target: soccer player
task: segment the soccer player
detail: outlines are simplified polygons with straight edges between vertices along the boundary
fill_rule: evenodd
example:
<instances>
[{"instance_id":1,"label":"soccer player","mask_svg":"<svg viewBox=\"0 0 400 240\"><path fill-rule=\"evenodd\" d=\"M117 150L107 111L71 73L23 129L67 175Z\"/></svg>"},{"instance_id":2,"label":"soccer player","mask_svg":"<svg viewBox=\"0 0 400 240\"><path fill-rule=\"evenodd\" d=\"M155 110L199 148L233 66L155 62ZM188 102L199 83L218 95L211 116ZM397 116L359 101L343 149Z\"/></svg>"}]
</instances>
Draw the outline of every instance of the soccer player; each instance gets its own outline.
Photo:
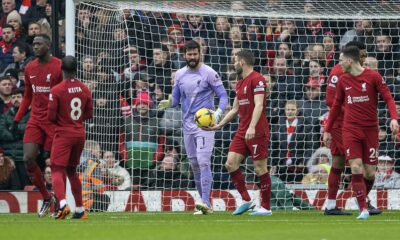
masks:
<instances>
[{"instance_id":1,"label":"soccer player","mask_svg":"<svg viewBox=\"0 0 400 240\"><path fill-rule=\"evenodd\" d=\"M48 120L55 124L55 133L51 153L51 164L53 188L56 196L59 201L58 211L54 219L63 219L70 213L70 209L66 202L66 176L70 180L72 193L74 197L76 205L76 211L71 219L86 219L87 217L82 205L82 186L76 171L85 142L85 130L82 122L93 117L93 107L91 93L89 89L76 78L77 61L75 57L71 56L67 56L62 59L62 68L64 79L60 84L52 88L49 96L48 113Z\"/></svg>"},{"instance_id":2,"label":"soccer player","mask_svg":"<svg viewBox=\"0 0 400 240\"><path fill-rule=\"evenodd\" d=\"M194 176L196 187L202 199L201 203L195 204L198 211L194 214L205 214L212 213L212 208L210 202L210 195L212 183L211 158L214 142L215 132L205 131L195 125L194 120L194 115L199 109L203 108L214 109L214 94L218 95L219 101L218 108L214 113L215 119L215 123L218 123L224 110L227 105L228 101L227 93L219 76L213 69L200 61L200 53L201 55L200 45L194 41L188 41L184 47L184 54L187 65L177 71L172 94L168 99L160 102L159 109L163 109L171 107L176 107L181 101L182 105L183 131L185 148L189 159Z\"/></svg>"},{"instance_id":3,"label":"soccer player","mask_svg":"<svg viewBox=\"0 0 400 240\"><path fill-rule=\"evenodd\" d=\"M340 114L343 103L344 105L344 115L342 137L346 160L349 161L352 173L352 189L355 193L360 210L360 214L356 219L367 219L369 216L368 208L366 202L366 185L364 179L364 174L367 179L371 179L375 176L378 153L378 123L377 110L378 94L380 94L388 106L391 118L390 127L393 133L397 135L398 129L397 115L394 101L388 88L383 78L378 72L368 69L363 68L360 64L360 50L354 46L349 46L342 49L342 60L340 64L344 73L336 86L336 100L330 112L324 136L324 140L327 145L331 138L332 125Z\"/></svg>"},{"instance_id":4,"label":"soccer player","mask_svg":"<svg viewBox=\"0 0 400 240\"><path fill-rule=\"evenodd\" d=\"M33 49L34 53L37 58L28 64L25 69L25 90L23 99L20 107L15 117L13 125L10 130L14 131L30 106L31 106L31 115L25 130L23 142L23 158L27 171L27 173L32 183L38 188L42 195L44 200L38 215L42 217L46 216L51 206L55 201L54 197L46 188L41 170L36 162L37 155L42 144L45 152L45 158L48 158L51 147L54 134L54 125L48 121L47 116L48 99L50 91L53 87L62 81L61 62L58 58L51 56L50 51L51 40L46 34L38 34L33 41Z\"/></svg>"},{"instance_id":5,"label":"soccer player","mask_svg":"<svg viewBox=\"0 0 400 240\"><path fill-rule=\"evenodd\" d=\"M264 76L253 70L254 62L254 57L250 50L241 50L236 54L234 64L236 72L241 79L237 84L236 89L236 96L234 100L233 107L221 121L219 124L208 129L213 130L220 129L239 114L240 118L238 130L233 140L230 145L227 161L225 165L231 177L233 183L243 199L243 203L233 212L233 215L239 215L251 209L255 206L246 188L244 177L240 169L240 164L249 152L252 157L256 173L260 182L261 207L249 215L272 215L270 207L271 185L271 179L267 167L268 146L270 137L269 124L266 115L266 82Z\"/></svg>"},{"instance_id":6,"label":"soccer player","mask_svg":"<svg viewBox=\"0 0 400 240\"><path fill-rule=\"evenodd\" d=\"M339 115L332 128L331 133L332 138L329 146L333 157L332 166L328 179L328 197L326 207L324 213L326 215L350 215L352 213L344 212L336 206L336 197L340 185L341 175L345 166L344 152L342 138L343 111L340 111ZM328 79L328 85L326 91L326 103L331 109L333 105L336 93L336 87L341 76L344 73L340 64L340 63L333 67ZM354 46L360 49L360 64L363 64L367 56L366 47L363 43L356 41L350 41L345 47ZM375 208L368 200L367 204L370 215L380 214L382 211ZM366 196L370 191L374 183L374 179L367 179L364 175L364 179L367 189ZM339 61L343 60L342 52L340 55Z\"/></svg>"}]
</instances>

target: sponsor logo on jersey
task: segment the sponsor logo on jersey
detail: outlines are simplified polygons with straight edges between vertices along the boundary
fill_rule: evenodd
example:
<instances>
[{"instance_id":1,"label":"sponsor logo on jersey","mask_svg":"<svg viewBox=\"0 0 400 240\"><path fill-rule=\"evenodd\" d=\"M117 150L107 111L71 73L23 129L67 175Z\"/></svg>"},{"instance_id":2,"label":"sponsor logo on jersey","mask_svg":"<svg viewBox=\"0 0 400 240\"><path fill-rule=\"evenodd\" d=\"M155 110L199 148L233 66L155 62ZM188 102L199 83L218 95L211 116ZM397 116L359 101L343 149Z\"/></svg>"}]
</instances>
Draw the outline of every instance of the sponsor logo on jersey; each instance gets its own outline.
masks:
<instances>
[{"instance_id":1,"label":"sponsor logo on jersey","mask_svg":"<svg viewBox=\"0 0 400 240\"><path fill-rule=\"evenodd\" d=\"M264 92L265 90L264 83L261 81L259 81L259 84L255 87L254 92Z\"/></svg>"},{"instance_id":2,"label":"sponsor logo on jersey","mask_svg":"<svg viewBox=\"0 0 400 240\"><path fill-rule=\"evenodd\" d=\"M354 96L356 97L348 96L347 99L347 103L349 104L358 103L369 102L370 100L368 95L364 95L366 96Z\"/></svg>"},{"instance_id":3,"label":"sponsor logo on jersey","mask_svg":"<svg viewBox=\"0 0 400 240\"><path fill-rule=\"evenodd\" d=\"M238 101L239 103L239 105L245 105L250 104L250 101L247 99L242 99Z\"/></svg>"},{"instance_id":4,"label":"sponsor logo on jersey","mask_svg":"<svg viewBox=\"0 0 400 240\"><path fill-rule=\"evenodd\" d=\"M32 91L35 93L46 93L50 92L50 87L48 86L37 86L32 84Z\"/></svg>"},{"instance_id":5,"label":"sponsor logo on jersey","mask_svg":"<svg viewBox=\"0 0 400 240\"><path fill-rule=\"evenodd\" d=\"M338 77L336 75L332 76L332 77L330 82L335 85L338 81Z\"/></svg>"},{"instance_id":6,"label":"sponsor logo on jersey","mask_svg":"<svg viewBox=\"0 0 400 240\"><path fill-rule=\"evenodd\" d=\"M245 95L247 92L247 86L245 86L243 91Z\"/></svg>"}]
</instances>

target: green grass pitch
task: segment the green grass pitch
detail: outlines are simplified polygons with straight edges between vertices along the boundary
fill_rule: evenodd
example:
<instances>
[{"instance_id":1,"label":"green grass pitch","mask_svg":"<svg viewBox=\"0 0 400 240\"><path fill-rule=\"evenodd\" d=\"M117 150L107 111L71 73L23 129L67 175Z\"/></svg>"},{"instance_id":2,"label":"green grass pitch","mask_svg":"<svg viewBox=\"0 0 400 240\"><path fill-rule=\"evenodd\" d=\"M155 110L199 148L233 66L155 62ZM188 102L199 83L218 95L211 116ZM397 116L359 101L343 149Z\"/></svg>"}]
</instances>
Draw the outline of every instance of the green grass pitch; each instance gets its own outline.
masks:
<instances>
[{"instance_id":1,"label":"green grass pitch","mask_svg":"<svg viewBox=\"0 0 400 240\"><path fill-rule=\"evenodd\" d=\"M48 217L40 219L34 214L0 214L0 239L39 239L43 240L54 239L90 239L100 240L105 239L138 239L142 240L149 239L165 240L196 239L209 240L213 239L224 240L238 239L242 240L265 239L282 239L307 240L316 239L320 240L341 239L358 239L362 240L373 239L379 240L400 239L400 211L387 211L378 216L371 216L369 220L360 221L355 219L358 212L353 212L353 216L346 217L330 216L324 216L322 212L312 211L294 212L274 211L272 216L261 216L253 217L246 214L239 216L233 216L226 212L218 212L211 215L193 215L189 212L177 213L91 213L87 221L55 220Z\"/></svg>"}]
</instances>

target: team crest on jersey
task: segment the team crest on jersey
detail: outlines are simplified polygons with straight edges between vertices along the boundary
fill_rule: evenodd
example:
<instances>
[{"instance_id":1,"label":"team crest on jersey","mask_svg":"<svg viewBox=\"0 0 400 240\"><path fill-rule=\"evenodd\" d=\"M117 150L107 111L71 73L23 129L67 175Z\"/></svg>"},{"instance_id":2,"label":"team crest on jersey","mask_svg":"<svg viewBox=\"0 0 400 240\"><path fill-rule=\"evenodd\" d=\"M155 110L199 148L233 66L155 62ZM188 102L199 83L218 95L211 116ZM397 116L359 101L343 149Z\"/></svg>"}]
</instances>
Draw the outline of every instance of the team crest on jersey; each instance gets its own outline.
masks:
<instances>
[{"instance_id":1,"label":"team crest on jersey","mask_svg":"<svg viewBox=\"0 0 400 240\"><path fill-rule=\"evenodd\" d=\"M50 82L51 80L51 73L49 73L48 75L47 73L46 82Z\"/></svg>"},{"instance_id":2,"label":"team crest on jersey","mask_svg":"<svg viewBox=\"0 0 400 240\"><path fill-rule=\"evenodd\" d=\"M367 91L366 87L366 83L362 83L361 85L362 89L362 92L366 92Z\"/></svg>"},{"instance_id":3,"label":"team crest on jersey","mask_svg":"<svg viewBox=\"0 0 400 240\"><path fill-rule=\"evenodd\" d=\"M348 104L352 104L353 102L352 101L352 97L350 96L347 97L347 102Z\"/></svg>"}]
</instances>

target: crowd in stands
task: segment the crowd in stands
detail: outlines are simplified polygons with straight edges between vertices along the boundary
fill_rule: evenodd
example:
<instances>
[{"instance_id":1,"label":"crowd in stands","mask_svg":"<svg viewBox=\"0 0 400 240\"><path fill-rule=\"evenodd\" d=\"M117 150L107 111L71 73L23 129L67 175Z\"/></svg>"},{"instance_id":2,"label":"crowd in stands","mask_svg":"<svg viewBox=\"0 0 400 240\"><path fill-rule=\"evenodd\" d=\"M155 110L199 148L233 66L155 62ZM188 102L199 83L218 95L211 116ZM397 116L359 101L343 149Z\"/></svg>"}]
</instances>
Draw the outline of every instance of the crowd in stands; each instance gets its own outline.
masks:
<instances>
[{"instance_id":1,"label":"crowd in stands","mask_svg":"<svg viewBox=\"0 0 400 240\"><path fill-rule=\"evenodd\" d=\"M118 12L96 7L96 3L76 5L76 52L79 62L78 76L93 91L94 117L86 125L87 141L81 159L80 170L83 183L84 195L100 194L103 202L107 202L101 194L106 190L192 188L194 184L182 142L181 113L179 108L157 111L157 104L171 94L176 70L185 66L182 49L186 41L195 40L202 46L202 61L220 74L232 104L238 77L233 67L234 54L241 49L250 49L256 58L255 69L263 74L269 86L267 109L271 132L269 167L272 174L284 183L326 184L331 162L330 150L324 146L321 140L329 110L325 103L325 91L328 77L333 66L338 63L340 49L351 41L359 41L366 44L368 56L363 65L381 73L396 101L396 107L400 117L400 72L399 21L361 19L357 20L251 18L253 17L202 15L142 11L128 9ZM24 67L32 60L31 45L33 37L39 33L50 33L51 1L39 0L26 10L18 5L23 1L13 0L2 0L0 56L0 144L4 157L0 171L8 171L8 179L0 179L1 189L22 189L29 184L22 160L22 142L24 126L29 118L29 111L20 124L15 135L8 131L22 98L24 86ZM396 174L400 169L400 136L393 136L387 127L389 119L384 104L380 104L379 114L380 124L379 172L384 182L388 174L395 178L394 183L388 184L377 181L376 187L398 187L400 181ZM216 133L213 160L214 189L231 189L224 165L230 142L237 128L238 118ZM245 1L232 1L231 10L239 11L247 8ZM304 8L305 13L310 13L315 9L308 2ZM62 42L58 43L62 52L64 44L64 31L60 30ZM248 178L255 178L251 167L247 167ZM97 199L89 196L86 203L91 205Z\"/></svg>"}]
</instances>

